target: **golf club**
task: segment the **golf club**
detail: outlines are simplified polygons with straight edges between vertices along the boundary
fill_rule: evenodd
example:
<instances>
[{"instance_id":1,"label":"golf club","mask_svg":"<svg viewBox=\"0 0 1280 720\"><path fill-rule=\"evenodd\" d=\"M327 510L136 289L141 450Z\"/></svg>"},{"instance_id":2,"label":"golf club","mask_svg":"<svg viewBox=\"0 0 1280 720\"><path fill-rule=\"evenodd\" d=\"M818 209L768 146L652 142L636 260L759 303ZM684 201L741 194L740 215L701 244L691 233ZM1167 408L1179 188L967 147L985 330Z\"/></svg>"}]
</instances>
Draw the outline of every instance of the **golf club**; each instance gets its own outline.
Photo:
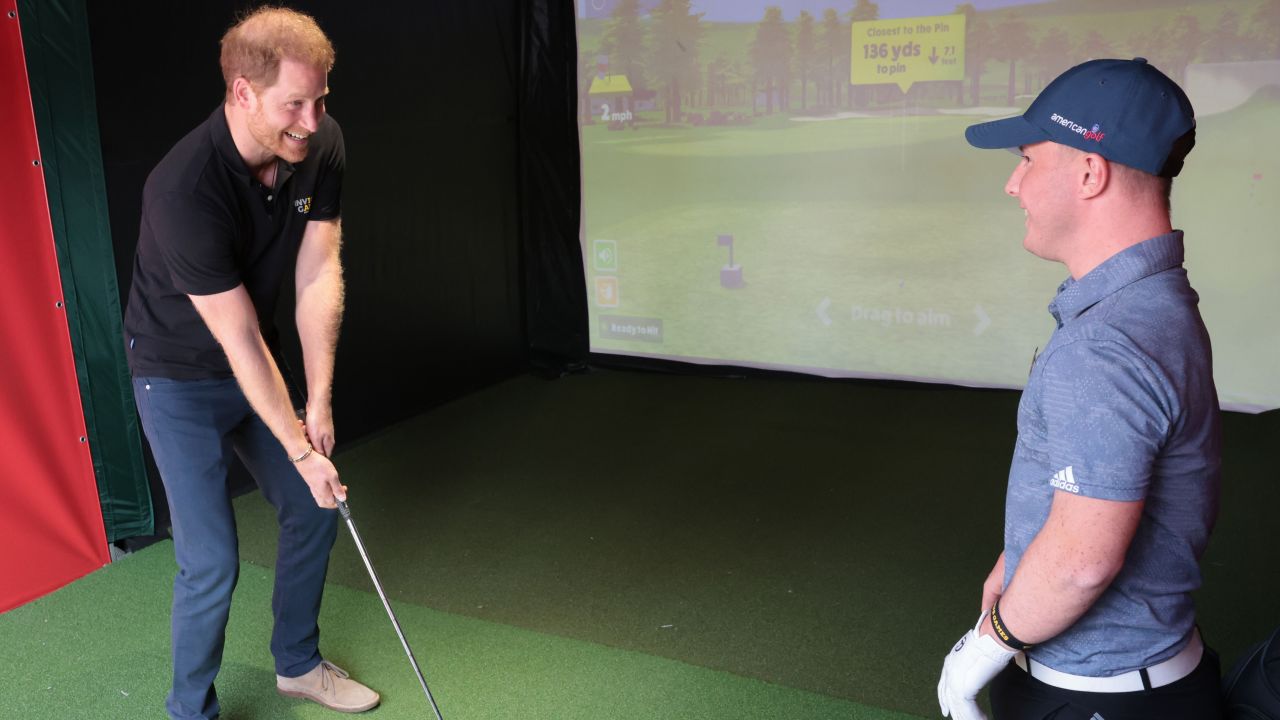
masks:
<instances>
[{"instance_id":1,"label":"golf club","mask_svg":"<svg viewBox=\"0 0 1280 720\"><path fill-rule=\"evenodd\" d=\"M429 689L423 674L409 645L374 569L352 517L350 509L346 501L338 500L337 505L339 511L349 529L358 551L366 567L375 588L402 644L424 692L438 720L443 720L441 713Z\"/></svg>"}]
</instances>

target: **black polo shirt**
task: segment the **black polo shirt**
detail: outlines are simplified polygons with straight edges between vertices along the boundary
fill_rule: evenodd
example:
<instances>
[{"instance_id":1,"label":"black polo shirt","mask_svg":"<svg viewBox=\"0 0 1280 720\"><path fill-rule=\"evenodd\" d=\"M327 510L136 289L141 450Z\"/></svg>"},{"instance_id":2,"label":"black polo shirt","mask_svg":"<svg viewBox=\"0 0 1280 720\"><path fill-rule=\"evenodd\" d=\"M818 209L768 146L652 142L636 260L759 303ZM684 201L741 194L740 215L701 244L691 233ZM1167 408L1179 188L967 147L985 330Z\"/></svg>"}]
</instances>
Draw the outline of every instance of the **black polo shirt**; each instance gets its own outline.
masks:
<instances>
[{"instance_id":1,"label":"black polo shirt","mask_svg":"<svg viewBox=\"0 0 1280 720\"><path fill-rule=\"evenodd\" d=\"M265 187L251 175L230 134L222 105L209 118L176 144L152 171L144 187L140 233L124 324L129 365L134 376L154 376L181 379L224 378L233 375L226 356L187 295L212 295L244 285L256 310L262 334L270 346L275 347L274 315L282 281L295 268L296 256L307 221L338 219L345 154L341 128L326 114L311 139L307 158L296 166L279 159L275 189Z\"/></svg>"}]
</instances>

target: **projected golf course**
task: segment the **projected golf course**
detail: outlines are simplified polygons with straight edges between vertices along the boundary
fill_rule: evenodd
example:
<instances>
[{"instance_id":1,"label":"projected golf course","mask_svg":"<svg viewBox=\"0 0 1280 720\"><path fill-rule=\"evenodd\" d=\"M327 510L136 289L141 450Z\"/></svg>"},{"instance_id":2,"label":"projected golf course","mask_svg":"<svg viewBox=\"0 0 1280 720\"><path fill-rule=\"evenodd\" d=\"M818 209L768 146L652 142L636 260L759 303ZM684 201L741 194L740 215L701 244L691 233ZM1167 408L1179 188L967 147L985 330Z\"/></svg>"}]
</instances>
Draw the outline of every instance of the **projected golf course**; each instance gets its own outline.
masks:
<instances>
[{"instance_id":1,"label":"projected golf course","mask_svg":"<svg viewBox=\"0 0 1280 720\"><path fill-rule=\"evenodd\" d=\"M1009 86L1009 63L988 59L975 105L970 80L913 83L905 95L898 83L847 87L833 96L811 73L801 108L801 85L794 57L785 92L757 78L751 93L751 52L758 58L768 18L760 24L712 22L700 19L700 67L740 56L739 92L707 88L685 96L677 119L669 112L670 98L660 89L626 99L589 90L582 115L584 242L593 351L807 371L825 375L919 379L1018 388L1053 326L1045 307L1066 275L1065 267L1036 258L1022 249L1023 213L1002 188L1017 159L1011 154L971 149L962 137L968 124L1022 112L1046 79L1046 68ZM1183 83L1201 110L1196 147L1173 191L1173 225L1187 232L1187 266L1213 339L1218 386L1224 404L1244 408L1280 407L1280 377L1264 359L1280 357L1280 339L1272 316L1280 304L1280 245L1275 242L1280 150L1258 142L1280 124L1280 87L1250 80L1271 61L1187 65ZM1074 38L1095 27L1139 28L1177 22L1177 7L1159 15L1138 13L1053 15L1048 2L1024 22L1031 37L1056 29ZM620 60L591 53L608 39L611 20L580 20L584 63L607 63L592 81L621 75ZM999 29L1016 9L977 14L977 22ZM1191 4L1207 26L1223 5ZM1110 48L1119 56L1136 54L1118 39ZM653 35L663 17L640 18ZM784 7L785 27L800 24ZM1238 3L1244 17L1257 3ZM842 82L851 76L845 55Z\"/></svg>"}]
</instances>

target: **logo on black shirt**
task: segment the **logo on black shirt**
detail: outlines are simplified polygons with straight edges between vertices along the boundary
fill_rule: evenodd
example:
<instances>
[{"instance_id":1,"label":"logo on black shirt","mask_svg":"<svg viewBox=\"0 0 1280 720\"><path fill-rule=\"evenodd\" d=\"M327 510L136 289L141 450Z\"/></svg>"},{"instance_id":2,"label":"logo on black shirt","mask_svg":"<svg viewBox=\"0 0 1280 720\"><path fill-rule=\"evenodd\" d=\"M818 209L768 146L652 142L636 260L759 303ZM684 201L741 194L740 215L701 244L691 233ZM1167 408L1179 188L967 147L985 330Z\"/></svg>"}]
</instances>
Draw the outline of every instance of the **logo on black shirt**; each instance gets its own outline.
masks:
<instances>
[{"instance_id":1,"label":"logo on black shirt","mask_svg":"<svg viewBox=\"0 0 1280 720\"><path fill-rule=\"evenodd\" d=\"M301 214L309 214L312 198L309 196L294 201L296 211Z\"/></svg>"}]
</instances>

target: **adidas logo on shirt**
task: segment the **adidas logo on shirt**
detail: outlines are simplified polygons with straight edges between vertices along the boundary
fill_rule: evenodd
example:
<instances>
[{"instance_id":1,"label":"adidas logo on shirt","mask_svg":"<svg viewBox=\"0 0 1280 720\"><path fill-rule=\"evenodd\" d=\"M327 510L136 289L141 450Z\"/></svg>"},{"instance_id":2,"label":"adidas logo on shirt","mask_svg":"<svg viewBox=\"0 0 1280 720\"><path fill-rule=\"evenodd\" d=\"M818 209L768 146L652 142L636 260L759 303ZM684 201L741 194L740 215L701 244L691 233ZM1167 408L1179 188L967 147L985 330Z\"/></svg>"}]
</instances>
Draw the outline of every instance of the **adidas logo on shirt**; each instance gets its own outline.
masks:
<instances>
[{"instance_id":1,"label":"adidas logo on shirt","mask_svg":"<svg viewBox=\"0 0 1280 720\"><path fill-rule=\"evenodd\" d=\"M1074 479L1072 466L1068 466L1057 472L1050 478L1049 483L1052 487L1075 494L1079 494L1080 488Z\"/></svg>"},{"instance_id":2,"label":"adidas logo on shirt","mask_svg":"<svg viewBox=\"0 0 1280 720\"><path fill-rule=\"evenodd\" d=\"M1105 720L1101 714L1099 713L1094 713L1090 719L1088 720Z\"/></svg>"}]
</instances>

